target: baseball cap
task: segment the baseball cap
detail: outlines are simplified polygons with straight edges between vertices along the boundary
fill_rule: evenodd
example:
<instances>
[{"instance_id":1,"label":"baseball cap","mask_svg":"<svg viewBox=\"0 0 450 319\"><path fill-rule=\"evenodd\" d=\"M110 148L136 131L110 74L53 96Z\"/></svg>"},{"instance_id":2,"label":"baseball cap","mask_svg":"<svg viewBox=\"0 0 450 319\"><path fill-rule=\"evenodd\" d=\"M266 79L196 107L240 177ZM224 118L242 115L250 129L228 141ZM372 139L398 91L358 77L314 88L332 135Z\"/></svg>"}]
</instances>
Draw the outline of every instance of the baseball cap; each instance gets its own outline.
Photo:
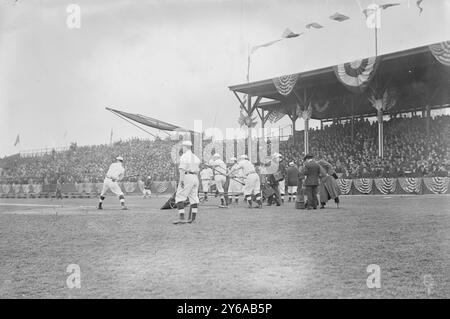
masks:
<instances>
[{"instance_id":1,"label":"baseball cap","mask_svg":"<svg viewBox=\"0 0 450 319\"><path fill-rule=\"evenodd\" d=\"M123 161L123 157L122 156L118 156L117 158L116 156L116 160L124 162Z\"/></svg>"}]
</instances>

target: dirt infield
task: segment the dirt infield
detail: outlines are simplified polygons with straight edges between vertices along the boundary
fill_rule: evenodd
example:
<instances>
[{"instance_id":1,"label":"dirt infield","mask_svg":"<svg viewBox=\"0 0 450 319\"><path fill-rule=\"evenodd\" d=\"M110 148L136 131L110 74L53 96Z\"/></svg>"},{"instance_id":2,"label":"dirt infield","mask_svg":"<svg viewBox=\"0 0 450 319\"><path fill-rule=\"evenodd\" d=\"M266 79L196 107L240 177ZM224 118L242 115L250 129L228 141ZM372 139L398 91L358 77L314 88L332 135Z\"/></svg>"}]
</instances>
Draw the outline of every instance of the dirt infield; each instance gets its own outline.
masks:
<instances>
[{"instance_id":1,"label":"dirt infield","mask_svg":"<svg viewBox=\"0 0 450 319\"><path fill-rule=\"evenodd\" d=\"M450 297L450 196L398 196L343 196L341 209L330 208L323 210L296 210L291 202L283 206L249 210L243 206L220 209L210 203L200 208L197 224L176 226L171 223L175 218L175 211L160 211L159 208L167 198L144 199L135 197L127 197L128 211L120 211L117 199L107 198L104 211L96 211L96 199L35 200L0 200L0 297L5 298L290 298L311 298L315 297L336 298L429 298ZM369 289L366 284L367 268L371 264L378 264L381 270L381 288ZM69 264L79 265L81 272L81 288L69 289L65 283L69 274L65 271ZM424 284L424 275L434 283L430 292Z\"/></svg>"}]
</instances>

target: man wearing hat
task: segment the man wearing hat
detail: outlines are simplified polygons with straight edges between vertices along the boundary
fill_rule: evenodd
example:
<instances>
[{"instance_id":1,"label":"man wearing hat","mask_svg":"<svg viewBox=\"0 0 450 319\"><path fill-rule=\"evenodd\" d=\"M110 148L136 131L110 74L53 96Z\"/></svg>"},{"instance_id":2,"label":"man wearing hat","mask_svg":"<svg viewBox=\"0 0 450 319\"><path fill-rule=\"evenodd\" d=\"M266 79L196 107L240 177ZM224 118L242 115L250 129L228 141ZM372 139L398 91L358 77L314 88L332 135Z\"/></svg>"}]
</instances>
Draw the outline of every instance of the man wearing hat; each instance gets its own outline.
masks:
<instances>
[{"instance_id":1,"label":"man wearing hat","mask_svg":"<svg viewBox=\"0 0 450 319\"><path fill-rule=\"evenodd\" d=\"M228 193L230 194L231 192L230 199L230 204L232 201L233 196L235 199L235 203L238 204L239 198L239 194L243 192L242 191L244 181L244 177L242 171L242 169L237 168L238 165L236 157L229 158L231 159L229 160L233 163L230 169L230 172L234 170L234 174L229 174L230 178ZM238 182L241 180L242 184Z\"/></svg>"},{"instance_id":2,"label":"man wearing hat","mask_svg":"<svg viewBox=\"0 0 450 319\"><path fill-rule=\"evenodd\" d=\"M297 188L298 186L299 172L298 168L295 166L294 162L290 162L289 165L287 169L287 184L288 196L288 200L290 203L293 197L293 201L297 200L296 199Z\"/></svg>"},{"instance_id":3,"label":"man wearing hat","mask_svg":"<svg viewBox=\"0 0 450 319\"><path fill-rule=\"evenodd\" d=\"M307 204L306 208L309 209L314 208L312 209L317 209L318 204L317 193L319 182L319 176L321 172L321 168L319 164L313 160L314 156L311 154L307 154L304 158L305 163L302 172L305 177L306 177L304 183L305 187L305 191L307 198Z\"/></svg>"},{"instance_id":4,"label":"man wearing hat","mask_svg":"<svg viewBox=\"0 0 450 319\"><path fill-rule=\"evenodd\" d=\"M235 172L241 169L243 174L245 177L245 184L243 188L244 198L247 201L249 208L252 208L252 196L253 196L258 205L257 208L262 208L261 187L260 178L255 169L254 165L248 160L248 156L244 154L244 155L239 156L239 160L238 164L228 173L231 175Z\"/></svg>"},{"instance_id":5,"label":"man wearing hat","mask_svg":"<svg viewBox=\"0 0 450 319\"><path fill-rule=\"evenodd\" d=\"M103 209L102 205L105 198L105 195L108 190L110 190L118 196L121 204L122 210L127 210L125 203L124 194L120 188L117 182L123 179L125 171L123 164L123 158L120 156L118 156L115 162L111 164L107 172L103 185L99 200L98 209Z\"/></svg>"},{"instance_id":6,"label":"man wearing hat","mask_svg":"<svg viewBox=\"0 0 450 319\"><path fill-rule=\"evenodd\" d=\"M286 172L286 168L283 160L283 156L279 153L275 153L273 156L274 160L278 167L277 169L277 173L275 175L277 182L278 180L278 185L281 202L284 203L285 190L286 186L285 182Z\"/></svg>"},{"instance_id":7,"label":"man wearing hat","mask_svg":"<svg viewBox=\"0 0 450 319\"><path fill-rule=\"evenodd\" d=\"M190 141L182 141L183 155L180 157L179 170L180 179L178 185L175 198L176 205L178 210L179 218L174 224L180 224L191 223L195 221L198 210L199 199L198 196L199 180L198 178L199 168L201 161L191 150L192 144ZM189 200L190 208L189 219L185 222L185 203L187 199Z\"/></svg>"},{"instance_id":8,"label":"man wearing hat","mask_svg":"<svg viewBox=\"0 0 450 319\"><path fill-rule=\"evenodd\" d=\"M224 191L224 186L226 182L227 167L223 160L221 158L220 154L216 153L215 153L211 162L211 165L213 169L214 175L214 179L217 190L218 191L220 196L221 204L219 207L224 207L224 208L228 206L228 202L225 200Z\"/></svg>"},{"instance_id":9,"label":"man wearing hat","mask_svg":"<svg viewBox=\"0 0 450 319\"><path fill-rule=\"evenodd\" d=\"M202 186L202 190L204 194L204 200L207 201L208 199L208 194L210 186L211 183L214 177L214 174L211 168L205 165L203 165L203 167L201 171L200 170L200 175Z\"/></svg>"}]
</instances>

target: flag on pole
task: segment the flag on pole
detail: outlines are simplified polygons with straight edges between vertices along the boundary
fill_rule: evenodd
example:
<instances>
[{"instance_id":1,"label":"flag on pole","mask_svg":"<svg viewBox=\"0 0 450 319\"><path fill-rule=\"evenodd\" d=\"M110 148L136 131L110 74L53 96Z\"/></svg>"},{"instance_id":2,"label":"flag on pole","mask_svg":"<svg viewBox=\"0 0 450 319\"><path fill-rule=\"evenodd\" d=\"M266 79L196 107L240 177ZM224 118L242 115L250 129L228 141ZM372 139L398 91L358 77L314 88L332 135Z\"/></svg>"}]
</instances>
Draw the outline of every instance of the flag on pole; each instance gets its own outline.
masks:
<instances>
[{"instance_id":1,"label":"flag on pole","mask_svg":"<svg viewBox=\"0 0 450 319\"><path fill-rule=\"evenodd\" d=\"M422 6L421 8L421 2L422 4L423 0L417 0L416 4L420 11L419 14L421 14L423 10Z\"/></svg>"},{"instance_id":2,"label":"flag on pole","mask_svg":"<svg viewBox=\"0 0 450 319\"><path fill-rule=\"evenodd\" d=\"M20 138L19 134L18 134L15 141L14 146L15 146L20 143Z\"/></svg>"}]
</instances>

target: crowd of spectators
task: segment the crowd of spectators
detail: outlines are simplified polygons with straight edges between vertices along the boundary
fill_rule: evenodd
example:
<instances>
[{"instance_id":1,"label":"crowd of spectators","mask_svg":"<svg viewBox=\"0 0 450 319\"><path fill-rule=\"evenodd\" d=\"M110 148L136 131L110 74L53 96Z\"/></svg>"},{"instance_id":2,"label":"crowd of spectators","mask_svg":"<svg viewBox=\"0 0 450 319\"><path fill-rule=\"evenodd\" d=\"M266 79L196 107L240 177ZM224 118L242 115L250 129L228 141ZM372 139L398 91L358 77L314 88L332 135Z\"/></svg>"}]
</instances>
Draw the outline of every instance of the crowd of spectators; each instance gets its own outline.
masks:
<instances>
[{"instance_id":1,"label":"crowd of spectators","mask_svg":"<svg viewBox=\"0 0 450 319\"><path fill-rule=\"evenodd\" d=\"M309 134L309 151L317 157L325 159L334 166L338 175L348 178L447 176L450 169L450 116L444 115L431 118L427 129L426 119L419 117L396 117L384 122L384 158L378 157L378 123L361 118L353 122L353 138L351 122L342 123L336 122L321 129L310 129ZM64 182L102 182L109 166L119 154L123 156L127 175L138 174L128 181L132 181L149 176L154 180L168 181L177 180L177 167L171 156L172 147L176 142L169 139L144 140L132 139L126 141L120 141L111 145L79 146L72 144L69 150L39 156L23 157L15 155L0 160L1 180L18 183L30 183L35 182L47 184L54 183L60 178ZM288 162L295 161L299 166L304 155L302 131L293 142L292 138L280 144L280 152Z\"/></svg>"},{"instance_id":2,"label":"crowd of spectators","mask_svg":"<svg viewBox=\"0 0 450 319\"><path fill-rule=\"evenodd\" d=\"M429 120L429 129L427 130L426 118L418 117L395 117L383 122L384 144L384 155L382 159L378 155L378 122L365 119L355 120L353 124L353 139L352 134L351 122L343 123L335 123L320 130L309 130L309 152L319 158L323 158L330 162L341 176L352 178L403 177L447 176L450 169L450 115L435 116ZM293 161L299 164L303 156L303 136L298 136L294 146L292 138L279 146L287 161Z\"/></svg>"},{"instance_id":3,"label":"crowd of spectators","mask_svg":"<svg viewBox=\"0 0 450 319\"><path fill-rule=\"evenodd\" d=\"M79 146L72 144L68 151L60 152L53 152L49 154L28 157L14 156L1 160L3 168L3 174L2 179L10 182L23 183L37 182L47 184L55 183L57 179L61 178L63 182L102 182L109 167L118 155L124 156L124 166L126 170L126 175L133 175L127 181L135 181L139 178L144 179L151 175L153 180L176 180L176 168L171 158L171 146L176 143L169 139L165 140L158 139L154 141L149 140L131 139L127 141L120 141L111 145Z\"/></svg>"}]
</instances>

